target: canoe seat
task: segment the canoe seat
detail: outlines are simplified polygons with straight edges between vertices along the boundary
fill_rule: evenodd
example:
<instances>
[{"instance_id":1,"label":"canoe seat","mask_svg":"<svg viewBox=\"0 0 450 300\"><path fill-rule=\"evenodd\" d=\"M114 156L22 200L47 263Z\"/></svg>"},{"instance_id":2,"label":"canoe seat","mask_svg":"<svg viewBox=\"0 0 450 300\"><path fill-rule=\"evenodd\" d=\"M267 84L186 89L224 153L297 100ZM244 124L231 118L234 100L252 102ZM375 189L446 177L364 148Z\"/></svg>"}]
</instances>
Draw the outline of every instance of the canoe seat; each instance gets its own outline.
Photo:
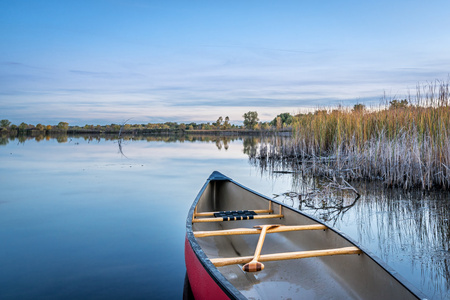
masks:
<instances>
[{"instance_id":1,"label":"canoe seat","mask_svg":"<svg viewBox=\"0 0 450 300\"><path fill-rule=\"evenodd\" d=\"M214 213L214 217L221 218L225 221L242 220L249 220L253 219L255 215L257 215L258 214L254 211L250 210L242 210L238 211L226 211L216 212Z\"/></svg>"},{"instance_id":2,"label":"canoe seat","mask_svg":"<svg viewBox=\"0 0 450 300\"><path fill-rule=\"evenodd\" d=\"M197 212L197 206L195 209L192 222L194 223L201 222L215 222L228 221L247 220L260 219L279 218L283 218L282 211L282 204L279 205L279 214L273 214L272 201L269 201L269 209L257 210L244 210L226 211L204 212Z\"/></svg>"}]
</instances>

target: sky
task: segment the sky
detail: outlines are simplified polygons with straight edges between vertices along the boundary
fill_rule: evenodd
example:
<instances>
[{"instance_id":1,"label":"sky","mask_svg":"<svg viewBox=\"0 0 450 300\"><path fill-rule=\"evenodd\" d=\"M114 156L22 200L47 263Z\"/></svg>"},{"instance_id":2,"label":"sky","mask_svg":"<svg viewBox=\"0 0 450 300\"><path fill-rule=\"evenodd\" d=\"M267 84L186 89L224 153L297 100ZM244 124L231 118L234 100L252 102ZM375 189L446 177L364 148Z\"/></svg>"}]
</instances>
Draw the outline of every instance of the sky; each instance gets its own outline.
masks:
<instances>
[{"instance_id":1,"label":"sky","mask_svg":"<svg viewBox=\"0 0 450 300\"><path fill-rule=\"evenodd\" d=\"M231 122L237 124L243 121L242 115L249 111L257 111L261 121L269 121L285 111L292 114L340 105L349 106L360 103L370 106L379 105L384 93L391 99L404 97L409 92L415 93L416 85L437 80L448 80L450 72L450 1L381 0L377 1L233 1L226 1L64 0L0 0L0 119L9 119L13 124L28 123L56 124L63 120L73 125L121 123L129 119L129 123L186 122L215 122L219 116L229 116Z\"/></svg>"}]
</instances>

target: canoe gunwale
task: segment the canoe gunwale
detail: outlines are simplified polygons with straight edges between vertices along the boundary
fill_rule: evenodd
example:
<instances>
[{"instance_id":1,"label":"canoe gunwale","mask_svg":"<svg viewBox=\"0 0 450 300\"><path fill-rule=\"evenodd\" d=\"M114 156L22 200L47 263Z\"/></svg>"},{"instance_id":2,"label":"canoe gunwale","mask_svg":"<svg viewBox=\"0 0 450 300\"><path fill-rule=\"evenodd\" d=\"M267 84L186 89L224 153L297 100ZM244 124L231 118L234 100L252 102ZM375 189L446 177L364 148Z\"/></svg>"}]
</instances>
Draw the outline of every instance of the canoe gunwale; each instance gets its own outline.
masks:
<instances>
[{"instance_id":1,"label":"canoe gunwale","mask_svg":"<svg viewBox=\"0 0 450 300\"><path fill-rule=\"evenodd\" d=\"M219 181L228 181L238 186L251 193L275 204L281 205L284 209L288 209L305 217L318 224L326 226L327 230L331 230L353 245L359 248L362 254L364 254L388 273L395 280L418 299L426 299L427 297L417 288L405 279L377 256L360 245L344 233L334 228L329 226L312 216L306 214L292 207L287 206L283 203L268 197L245 186L222 174L216 171L214 171L206 181L192 204L187 217L186 224L186 235L190 245L201 263L211 277L231 299L247 299L243 294L228 281L206 255L198 243L194 235L193 226L193 222L195 208L206 188L210 182Z\"/></svg>"}]
</instances>

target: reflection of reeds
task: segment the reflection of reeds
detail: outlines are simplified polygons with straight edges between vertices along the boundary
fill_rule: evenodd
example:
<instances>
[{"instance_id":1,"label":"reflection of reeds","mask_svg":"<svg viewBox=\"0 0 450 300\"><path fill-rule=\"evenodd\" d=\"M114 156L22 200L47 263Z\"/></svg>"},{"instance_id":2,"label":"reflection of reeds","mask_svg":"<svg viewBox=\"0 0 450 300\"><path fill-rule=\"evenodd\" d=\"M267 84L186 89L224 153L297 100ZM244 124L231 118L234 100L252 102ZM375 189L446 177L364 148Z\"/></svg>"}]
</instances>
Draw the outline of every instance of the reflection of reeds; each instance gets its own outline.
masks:
<instances>
[{"instance_id":1,"label":"reflection of reeds","mask_svg":"<svg viewBox=\"0 0 450 300\"><path fill-rule=\"evenodd\" d=\"M449 242L450 232L449 228L450 208L447 194L433 192L425 194L415 190L405 193L395 189L391 190L381 191L373 185L358 186L363 190L363 196L355 212L356 223L360 226L358 239L363 244L370 244L373 239L377 240L377 249L372 249L387 263L402 264L398 261L406 258L409 263L409 269L412 273L410 280L433 299L447 299L449 289L450 275L448 264L449 254Z\"/></svg>"},{"instance_id":2,"label":"reflection of reeds","mask_svg":"<svg viewBox=\"0 0 450 300\"><path fill-rule=\"evenodd\" d=\"M406 189L415 186L427 189L433 187L450 188L450 95L448 83L438 82L431 84L417 87L415 102L408 106L382 108L375 110L353 110L342 108L331 111L317 111L313 114L300 115L296 120L294 126L295 133L293 141L277 140L261 145L259 153L259 159L295 159L300 163L325 164L328 169L337 170L345 179L380 179L389 186L400 186ZM323 168L312 167L311 171L320 173ZM409 101L415 101L410 97Z\"/></svg>"},{"instance_id":3,"label":"reflection of reeds","mask_svg":"<svg viewBox=\"0 0 450 300\"><path fill-rule=\"evenodd\" d=\"M414 189L407 191L395 188L391 189L380 189L376 183L356 183L355 186L362 194L358 201L354 201L354 194L337 189L323 190L323 186L329 183L317 178L301 176L298 172L282 175L268 171L273 176L292 176L293 185L290 191L274 196L280 201L315 217L349 234L362 246L372 252L397 271L403 270L400 274L432 299L448 299L450 287L450 242L450 203L448 199L448 194L437 191L423 192Z\"/></svg>"}]
</instances>

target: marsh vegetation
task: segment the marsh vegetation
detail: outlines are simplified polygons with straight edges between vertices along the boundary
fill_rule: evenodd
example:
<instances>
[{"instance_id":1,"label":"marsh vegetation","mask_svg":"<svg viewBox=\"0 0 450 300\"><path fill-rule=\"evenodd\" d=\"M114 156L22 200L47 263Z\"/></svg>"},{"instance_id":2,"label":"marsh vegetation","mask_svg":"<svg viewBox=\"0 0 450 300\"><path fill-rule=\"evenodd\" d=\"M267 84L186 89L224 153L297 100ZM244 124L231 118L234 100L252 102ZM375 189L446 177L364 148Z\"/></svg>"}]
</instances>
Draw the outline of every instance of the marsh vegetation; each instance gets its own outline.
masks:
<instances>
[{"instance_id":1,"label":"marsh vegetation","mask_svg":"<svg viewBox=\"0 0 450 300\"><path fill-rule=\"evenodd\" d=\"M268 137L264 139L254 157L262 165L273 166L281 163L286 167L309 174L320 175L347 180L375 180L383 182L387 186L397 186L406 189L417 187L424 189L441 188L450 189L450 95L448 82L437 82L417 86L415 96L408 95L407 99L386 101L385 105L368 110L364 105L355 105L353 109L340 107L332 110L318 110L313 113L297 115L293 123L294 133L293 138Z\"/></svg>"},{"instance_id":2,"label":"marsh vegetation","mask_svg":"<svg viewBox=\"0 0 450 300\"><path fill-rule=\"evenodd\" d=\"M174 122L139 124L126 124L71 126L64 121L54 126L37 124L36 126L23 123L17 126L5 119L0 122L0 144L6 144L10 138L17 138L20 142L32 137L38 140L55 138L64 143L72 136L82 135L92 139L100 138L125 140L130 139L141 139L190 140L207 136L217 136L216 140L226 140L225 137L239 136L244 139L244 152L264 168L278 166L273 170L300 172L307 175L319 175L339 184L359 180L380 181L389 187L416 188L427 190L434 188L443 189L450 189L450 99L449 82L436 81L431 83L417 85L414 96L410 93L403 99L388 99L384 97L380 106L368 108L362 104L355 104L353 108L341 106L333 109L318 109L314 112L292 116L288 113L279 114L270 122L260 122L256 111L251 111L243 115L244 125L233 125L227 116L224 120L221 116L213 123L191 123L187 124ZM249 139L244 136L258 136L258 139ZM226 150L227 146L223 141L218 144L223 144Z\"/></svg>"}]
</instances>

